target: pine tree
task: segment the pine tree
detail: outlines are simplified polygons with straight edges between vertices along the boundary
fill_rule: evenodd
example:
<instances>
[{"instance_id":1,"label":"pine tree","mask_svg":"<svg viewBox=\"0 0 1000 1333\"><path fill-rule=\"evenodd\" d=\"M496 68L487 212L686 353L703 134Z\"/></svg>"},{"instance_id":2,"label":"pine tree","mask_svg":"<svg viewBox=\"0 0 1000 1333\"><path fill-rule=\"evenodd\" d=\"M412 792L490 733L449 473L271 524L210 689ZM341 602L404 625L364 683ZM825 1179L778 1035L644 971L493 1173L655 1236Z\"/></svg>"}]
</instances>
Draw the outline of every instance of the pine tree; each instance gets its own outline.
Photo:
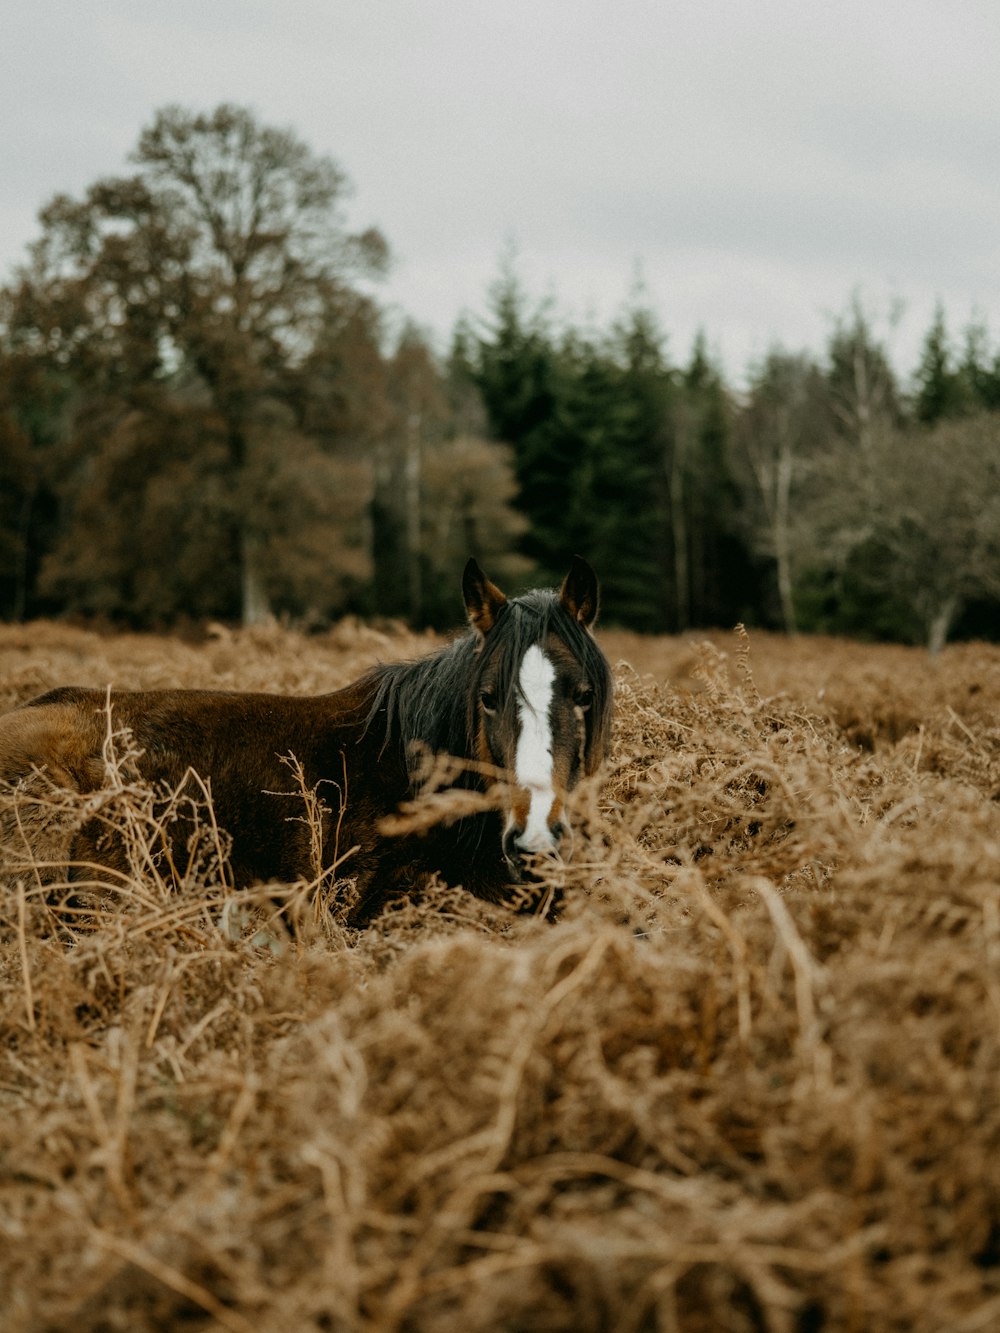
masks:
<instances>
[{"instance_id":1,"label":"pine tree","mask_svg":"<svg viewBox=\"0 0 1000 1333\"><path fill-rule=\"evenodd\" d=\"M687 484L691 584L688 623L709 626L731 624L743 617L754 596L752 561L740 534L739 492L731 471L730 454L733 410L722 373L710 358L704 333L697 333L688 365L682 374L678 399L678 417L689 434Z\"/></svg>"},{"instance_id":2,"label":"pine tree","mask_svg":"<svg viewBox=\"0 0 1000 1333\"><path fill-rule=\"evenodd\" d=\"M583 461L567 392L572 374L565 349L558 349L542 312L527 316L524 295L510 265L506 266L491 294L492 328L478 339L476 381L484 402L491 437L512 447L518 490L517 505L530 524L521 543L522 553L538 567L543 580L557 577L574 549L573 497L578 493Z\"/></svg>"},{"instance_id":3,"label":"pine tree","mask_svg":"<svg viewBox=\"0 0 1000 1333\"><path fill-rule=\"evenodd\" d=\"M597 461L592 508L597 515L606 510L601 568L608 590L607 600L623 623L648 631L674 629L681 623L687 585L687 539L683 519L686 502L681 474L672 465L677 458L674 407L677 391L677 376L667 360L664 337L651 310L635 299L613 331L605 355L609 365L605 434Z\"/></svg>"},{"instance_id":4,"label":"pine tree","mask_svg":"<svg viewBox=\"0 0 1000 1333\"><path fill-rule=\"evenodd\" d=\"M943 306L939 301L936 307L932 323L925 339L917 375L916 414L919 421L929 424L948 418L962 415L970 406L962 375L956 370L946 328Z\"/></svg>"},{"instance_id":5,"label":"pine tree","mask_svg":"<svg viewBox=\"0 0 1000 1333\"><path fill-rule=\"evenodd\" d=\"M965 397L974 409L993 411L1000 410L1000 353L995 354L991 360L989 351L987 329L983 320L972 320L963 333L963 355L958 371Z\"/></svg>"}]
</instances>

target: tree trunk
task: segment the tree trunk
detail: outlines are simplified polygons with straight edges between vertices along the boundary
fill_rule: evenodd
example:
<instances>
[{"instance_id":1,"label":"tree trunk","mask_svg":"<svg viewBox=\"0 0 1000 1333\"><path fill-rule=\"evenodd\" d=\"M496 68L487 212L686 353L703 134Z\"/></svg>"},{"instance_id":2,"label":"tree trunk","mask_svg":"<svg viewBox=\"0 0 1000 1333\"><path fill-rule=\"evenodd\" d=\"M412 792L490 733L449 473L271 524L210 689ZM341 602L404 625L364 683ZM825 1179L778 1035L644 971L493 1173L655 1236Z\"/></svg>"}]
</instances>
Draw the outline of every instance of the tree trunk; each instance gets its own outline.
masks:
<instances>
[{"instance_id":1,"label":"tree trunk","mask_svg":"<svg viewBox=\"0 0 1000 1333\"><path fill-rule=\"evenodd\" d=\"M952 626L959 610L959 599L956 595L952 594L947 597L930 618L927 643L928 651L931 656L937 656L945 645Z\"/></svg>"},{"instance_id":2,"label":"tree trunk","mask_svg":"<svg viewBox=\"0 0 1000 1333\"><path fill-rule=\"evenodd\" d=\"M417 410L409 414L407 422L405 465L405 497L408 597L408 612L411 623L419 623L422 607L421 556L422 552L421 531L421 415Z\"/></svg>"},{"instance_id":3,"label":"tree trunk","mask_svg":"<svg viewBox=\"0 0 1000 1333\"><path fill-rule=\"evenodd\" d=\"M236 517L238 554L240 570L241 622L244 627L264 623L274 618L263 580L263 556L260 538L252 529L246 513L252 512L251 498L247 488L247 470L250 459L250 449L245 423L245 408L240 404L231 408L229 424L229 452L233 478L240 496L240 507Z\"/></svg>"},{"instance_id":4,"label":"tree trunk","mask_svg":"<svg viewBox=\"0 0 1000 1333\"><path fill-rule=\"evenodd\" d=\"M274 617L264 585L262 574L263 564L259 539L243 527L240 534L241 556L241 619L244 627L265 623Z\"/></svg>"},{"instance_id":5,"label":"tree trunk","mask_svg":"<svg viewBox=\"0 0 1000 1333\"><path fill-rule=\"evenodd\" d=\"M14 598L12 612L14 622L20 622L24 620L27 608L28 574L30 533L34 487L25 496L19 513L16 537L15 560Z\"/></svg>"},{"instance_id":6,"label":"tree trunk","mask_svg":"<svg viewBox=\"0 0 1000 1333\"><path fill-rule=\"evenodd\" d=\"M689 543L685 492L687 440L690 424L685 411L678 422L674 437L670 473L670 501L673 544L677 631L682 632L689 627L690 609Z\"/></svg>"},{"instance_id":7,"label":"tree trunk","mask_svg":"<svg viewBox=\"0 0 1000 1333\"><path fill-rule=\"evenodd\" d=\"M794 604L791 562L791 523L790 500L793 471L793 459L790 449L783 447L778 459L776 483L774 537L779 597L785 631L789 634L796 634L797 628Z\"/></svg>"}]
</instances>

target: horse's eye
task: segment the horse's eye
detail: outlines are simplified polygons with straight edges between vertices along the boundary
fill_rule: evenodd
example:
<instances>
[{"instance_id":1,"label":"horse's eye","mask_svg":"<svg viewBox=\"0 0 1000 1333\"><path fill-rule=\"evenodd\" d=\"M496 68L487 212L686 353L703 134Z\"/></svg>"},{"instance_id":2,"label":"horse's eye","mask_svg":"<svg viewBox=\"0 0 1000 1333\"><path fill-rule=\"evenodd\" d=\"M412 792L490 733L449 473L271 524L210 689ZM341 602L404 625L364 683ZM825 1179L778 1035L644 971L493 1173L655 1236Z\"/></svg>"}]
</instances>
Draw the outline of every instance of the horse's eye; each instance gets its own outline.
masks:
<instances>
[{"instance_id":1,"label":"horse's eye","mask_svg":"<svg viewBox=\"0 0 1000 1333\"><path fill-rule=\"evenodd\" d=\"M575 688L573 696L575 705L585 711L590 707L593 702L593 689L588 685L580 685Z\"/></svg>"},{"instance_id":2,"label":"horse's eye","mask_svg":"<svg viewBox=\"0 0 1000 1333\"><path fill-rule=\"evenodd\" d=\"M497 709L498 703L497 696L491 690L482 690L480 694L480 701L484 711L489 714L495 713Z\"/></svg>"}]
</instances>

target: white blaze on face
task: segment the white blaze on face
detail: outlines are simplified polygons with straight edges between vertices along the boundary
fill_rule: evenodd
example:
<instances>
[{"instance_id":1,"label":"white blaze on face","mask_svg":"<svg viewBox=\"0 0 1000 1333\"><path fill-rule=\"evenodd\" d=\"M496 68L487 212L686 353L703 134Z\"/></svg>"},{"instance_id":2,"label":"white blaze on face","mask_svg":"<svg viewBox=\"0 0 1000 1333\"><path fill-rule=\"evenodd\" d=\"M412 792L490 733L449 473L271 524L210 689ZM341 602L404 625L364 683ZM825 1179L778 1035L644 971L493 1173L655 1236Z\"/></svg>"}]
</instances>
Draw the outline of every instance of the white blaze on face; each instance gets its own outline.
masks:
<instances>
[{"instance_id":1,"label":"white blaze on face","mask_svg":"<svg viewBox=\"0 0 1000 1333\"><path fill-rule=\"evenodd\" d=\"M519 673L520 695L518 706L520 727L515 756L515 777L518 786L528 791L530 801L525 829L518 841L523 851L555 851L556 843L549 829L548 820L555 801L550 713L556 668L538 645L532 645L525 654Z\"/></svg>"}]
</instances>

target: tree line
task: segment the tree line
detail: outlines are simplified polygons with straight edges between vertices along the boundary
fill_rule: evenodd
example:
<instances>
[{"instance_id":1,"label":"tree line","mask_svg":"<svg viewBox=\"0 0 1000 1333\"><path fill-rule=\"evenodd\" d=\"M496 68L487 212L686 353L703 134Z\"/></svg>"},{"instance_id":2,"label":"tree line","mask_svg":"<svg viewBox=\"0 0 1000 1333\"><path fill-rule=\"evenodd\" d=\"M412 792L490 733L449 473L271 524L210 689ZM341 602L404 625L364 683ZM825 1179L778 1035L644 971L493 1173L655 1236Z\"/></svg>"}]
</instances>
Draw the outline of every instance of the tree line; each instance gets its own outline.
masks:
<instances>
[{"instance_id":1,"label":"tree line","mask_svg":"<svg viewBox=\"0 0 1000 1333\"><path fill-rule=\"evenodd\" d=\"M273 613L318 625L347 611L440 626L455 621L455 574L470 553L513 588L558 577L572 552L585 553L602 575L607 619L651 633L737 622L941 644L957 633L995 636L1000 620L1000 358L982 325L970 324L956 350L938 309L910 384L900 384L876 324L856 299L836 323L821 356L772 348L739 389L728 383L704 336L675 364L665 334L641 293L606 330L576 329L526 298L512 264L503 265L482 318L461 320L443 357L413 325L390 336L373 284L388 262L388 244L377 231L351 232L344 217L349 184L335 164L241 108L225 105L206 115L165 107L139 137L129 175L99 180L79 199L59 195L40 212L40 236L0 297L0 617L76 614L144 628L215 618L252 622Z\"/></svg>"}]
</instances>

